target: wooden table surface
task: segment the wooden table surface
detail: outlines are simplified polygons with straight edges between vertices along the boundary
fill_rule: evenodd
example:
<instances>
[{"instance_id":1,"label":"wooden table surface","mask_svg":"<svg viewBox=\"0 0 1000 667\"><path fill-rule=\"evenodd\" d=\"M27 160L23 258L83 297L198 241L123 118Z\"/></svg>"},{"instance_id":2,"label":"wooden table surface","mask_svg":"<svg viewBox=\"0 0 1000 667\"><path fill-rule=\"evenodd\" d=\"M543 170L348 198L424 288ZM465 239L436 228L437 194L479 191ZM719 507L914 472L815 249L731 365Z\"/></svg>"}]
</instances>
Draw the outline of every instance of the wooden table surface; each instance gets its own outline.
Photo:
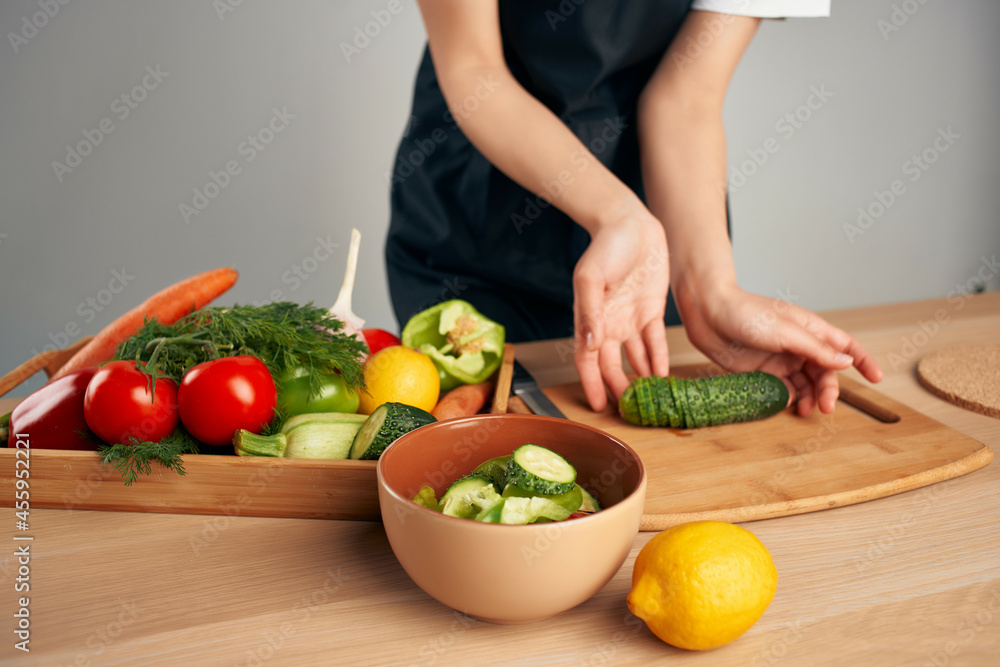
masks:
<instances>
[{"instance_id":1,"label":"wooden table surface","mask_svg":"<svg viewBox=\"0 0 1000 667\"><path fill-rule=\"evenodd\" d=\"M654 533L639 533L626 563L610 583L588 602L545 622L524 626L499 626L471 620L434 601L413 584L397 563L379 523L35 509L31 513L30 559L27 576L13 553L17 547L14 510L0 509L9 545L0 555L0 663L7 665L310 665L620 665L624 664L779 665L1000 665L1000 466L995 462L970 475L902 494L842 508L745 524L769 547L779 571L779 591L762 619L738 641L707 653L682 652L661 642L625 609L634 557ZM1000 293L825 313L830 320L859 337L887 373L878 390L1000 451L1000 421L952 406L919 387L914 364L927 352L960 343L1000 341ZM544 386L575 380L571 351L565 340L519 345L518 356ZM16 597L30 596L30 654L15 649ZM704 360L679 330L670 330L671 360L678 364ZM31 592L15 592L21 578Z\"/></svg>"}]
</instances>

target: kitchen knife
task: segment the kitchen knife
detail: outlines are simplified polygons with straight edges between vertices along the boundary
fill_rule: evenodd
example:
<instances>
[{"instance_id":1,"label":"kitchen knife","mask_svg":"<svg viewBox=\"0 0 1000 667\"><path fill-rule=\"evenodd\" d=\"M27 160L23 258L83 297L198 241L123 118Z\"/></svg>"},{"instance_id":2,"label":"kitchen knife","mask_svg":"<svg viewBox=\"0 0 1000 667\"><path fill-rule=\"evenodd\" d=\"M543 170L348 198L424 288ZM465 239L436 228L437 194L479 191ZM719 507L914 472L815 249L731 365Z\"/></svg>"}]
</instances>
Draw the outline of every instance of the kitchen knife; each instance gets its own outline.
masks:
<instances>
[{"instance_id":1,"label":"kitchen knife","mask_svg":"<svg viewBox=\"0 0 1000 667\"><path fill-rule=\"evenodd\" d=\"M536 381L531 375L516 359L513 365L513 376L511 386L511 393L522 399L534 414L557 417L565 419L565 416L540 389Z\"/></svg>"}]
</instances>

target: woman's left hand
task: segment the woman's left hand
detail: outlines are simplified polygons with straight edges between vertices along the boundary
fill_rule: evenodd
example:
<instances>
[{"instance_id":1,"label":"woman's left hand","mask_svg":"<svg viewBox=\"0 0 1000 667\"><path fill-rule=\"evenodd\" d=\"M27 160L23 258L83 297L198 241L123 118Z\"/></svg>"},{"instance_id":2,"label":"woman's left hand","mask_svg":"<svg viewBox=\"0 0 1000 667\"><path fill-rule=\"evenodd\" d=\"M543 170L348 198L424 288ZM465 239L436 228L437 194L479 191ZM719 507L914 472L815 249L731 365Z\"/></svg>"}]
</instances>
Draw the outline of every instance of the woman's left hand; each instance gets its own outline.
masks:
<instances>
[{"instance_id":1,"label":"woman's left hand","mask_svg":"<svg viewBox=\"0 0 1000 667\"><path fill-rule=\"evenodd\" d=\"M617 400L630 383L622 367L622 346L633 369L641 375L666 375L669 371L664 316L669 277L667 245L662 225L636 200L633 205L624 207L617 221L600 227L592 233L591 242L575 268L573 279L574 289L575 363L588 401L594 411L602 411L607 403L607 388Z\"/></svg>"}]
</instances>

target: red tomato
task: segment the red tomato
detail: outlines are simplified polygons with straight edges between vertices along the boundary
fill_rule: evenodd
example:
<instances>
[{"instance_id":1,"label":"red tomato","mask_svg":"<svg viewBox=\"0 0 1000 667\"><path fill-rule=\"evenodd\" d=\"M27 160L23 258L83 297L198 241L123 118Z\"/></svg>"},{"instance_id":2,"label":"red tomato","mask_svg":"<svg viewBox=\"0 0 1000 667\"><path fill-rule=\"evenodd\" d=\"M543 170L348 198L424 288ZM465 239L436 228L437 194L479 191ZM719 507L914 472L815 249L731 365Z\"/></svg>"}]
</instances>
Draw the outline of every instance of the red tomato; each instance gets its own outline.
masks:
<instances>
[{"instance_id":1,"label":"red tomato","mask_svg":"<svg viewBox=\"0 0 1000 667\"><path fill-rule=\"evenodd\" d=\"M369 354L373 355L383 348L402 344L399 337L385 330L374 328L361 329L361 332L369 349Z\"/></svg>"},{"instance_id":2,"label":"red tomato","mask_svg":"<svg viewBox=\"0 0 1000 667\"><path fill-rule=\"evenodd\" d=\"M180 420L193 437L204 444L219 446L231 444L234 433L241 428L256 433L273 419L277 396L276 387L268 368L262 361L252 356L234 356L204 362L189 369L182 379L178 393Z\"/></svg>"},{"instance_id":3,"label":"red tomato","mask_svg":"<svg viewBox=\"0 0 1000 667\"><path fill-rule=\"evenodd\" d=\"M121 360L109 363L98 369L89 383L84 398L84 414L87 425L96 435L109 444L130 444L130 437L143 441L157 442L173 432L178 424L177 401L177 384L172 380L163 377L156 380L154 393L150 393L151 377L141 372L134 361Z\"/></svg>"}]
</instances>

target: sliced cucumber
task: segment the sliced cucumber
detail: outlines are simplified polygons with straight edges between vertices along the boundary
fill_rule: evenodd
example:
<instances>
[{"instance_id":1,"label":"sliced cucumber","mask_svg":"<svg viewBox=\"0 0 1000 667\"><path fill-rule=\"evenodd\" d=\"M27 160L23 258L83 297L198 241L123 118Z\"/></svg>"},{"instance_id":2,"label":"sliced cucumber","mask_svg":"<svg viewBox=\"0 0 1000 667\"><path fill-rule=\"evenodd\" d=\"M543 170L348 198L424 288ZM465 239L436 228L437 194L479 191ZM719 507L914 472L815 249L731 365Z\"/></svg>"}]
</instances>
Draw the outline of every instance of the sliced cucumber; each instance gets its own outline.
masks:
<instances>
[{"instance_id":1,"label":"sliced cucumber","mask_svg":"<svg viewBox=\"0 0 1000 667\"><path fill-rule=\"evenodd\" d=\"M467 475L453 483L441 498L439 506L443 514L461 518L474 519L481 513L499 503L502 499L488 479L480 475Z\"/></svg>"},{"instance_id":2,"label":"sliced cucumber","mask_svg":"<svg viewBox=\"0 0 1000 667\"><path fill-rule=\"evenodd\" d=\"M507 479L508 483L539 494L550 495L566 493L572 489L576 480L576 471L568 461L560 455L546 448L530 443L517 447L513 454L507 468Z\"/></svg>"},{"instance_id":3,"label":"sliced cucumber","mask_svg":"<svg viewBox=\"0 0 1000 667\"><path fill-rule=\"evenodd\" d=\"M350 459L376 460L389 445L403 435L419 427L437 421L434 416L420 408L396 402L387 402L376 408L365 420L353 441L350 451Z\"/></svg>"},{"instance_id":4,"label":"sliced cucumber","mask_svg":"<svg viewBox=\"0 0 1000 667\"><path fill-rule=\"evenodd\" d=\"M505 498L518 497L539 497L550 501L572 513L581 509L584 501L583 490L579 485L576 485L567 492L562 494L546 495L537 494L512 484L508 484L501 495Z\"/></svg>"}]
</instances>

